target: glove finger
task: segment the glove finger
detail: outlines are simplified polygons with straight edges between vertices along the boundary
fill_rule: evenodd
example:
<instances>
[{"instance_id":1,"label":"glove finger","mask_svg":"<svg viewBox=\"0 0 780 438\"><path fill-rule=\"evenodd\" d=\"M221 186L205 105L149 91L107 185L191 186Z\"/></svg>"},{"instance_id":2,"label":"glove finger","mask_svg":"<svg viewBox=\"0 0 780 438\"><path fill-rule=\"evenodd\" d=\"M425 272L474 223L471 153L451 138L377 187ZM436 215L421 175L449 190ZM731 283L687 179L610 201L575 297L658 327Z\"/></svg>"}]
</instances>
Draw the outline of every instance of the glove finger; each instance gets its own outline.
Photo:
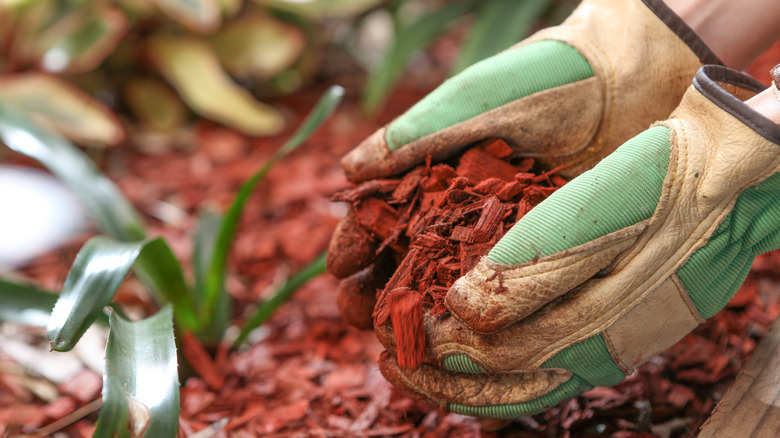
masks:
<instances>
[{"instance_id":1,"label":"glove finger","mask_svg":"<svg viewBox=\"0 0 780 438\"><path fill-rule=\"evenodd\" d=\"M369 330L373 328L373 311L377 300L376 293L384 287L392 273L392 264L388 263L378 262L344 279L339 283L337 303L342 317L347 323L361 330Z\"/></svg>"},{"instance_id":2,"label":"glove finger","mask_svg":"<svg viewBox=\"0 0 780 438\"><path fill-rule=\"evenodd\" d=\"M385 351L379 359L379 369L387 380L402 390L427 403L456 412L475 416L499 418L515 418L544 411L555 405L562 400L576 395L590 388L588 384L565 370L558 369L542 370L516 374L465 374L450 372L426 363L413 370L405 370L399 367L394 356Z\"/></svg>"},{"instance_id":3,"label":"glove finger","mask_svg":"<svg viewBox=\"0 0 780 438\"><path fill-rule=\"evenodd\" d=\"M528 318L500 332L488 335L476 333L455 318L448 316L432 316L423 312L424 344L422 363L461 373L484 374L507 374L531 372L540 368L561 368L570 370L589 383L596 385L612 385L623 379L628 369L622 366L620 356L626 355L609 348L603 334L598 331L590 330L589 324L597 322L604 306L609 305L591 294L548 306ZM667 338L667 332L678 326L674 318L670 319L658 316L659 324L649 324L635 329L641 336L631 338L637 345L625 354L632 354L639 350L658 351L651 348L655 337ZM390 353L405 359L411 354L408 343L399 347L392 325L388 323L375 328L376 336ZM670 326L666 329L654 332L653 327L665 327L664 323Z\"/></svg>"},{"instance_id":4,"label":"glove finger","mask_svg":"<svg viewBox=\"0 0 780 438\"><path fill-rule=\"evenodd\" d=\"M362 270L374 262L379 243L368 231L357 222L355 214L350 210L346 216L340 220L330 240L326 262L328 271L339 279L344 279Z\"/></svg>"},{"instance_id":5,"label":"glove finger","mask_svg":"<svg viewBox=\"0 0 780 438\"><path fill-rule=\"evenodd\" d=\"M465 146L483 138L494 137L502 138L527 156L564 157L570 160L572 155L584 148L596 132L602 112L602 90L588 62L576 49L560 41L544 40L517 46L476 64L448 80L394 121L365 140L341 161L349 181L358 182L397 174L414 166L430 155L435 161L447 158Z\"/></svg>"},{"instance_id":6,"label":"glove finger","mask_svg":"<svg viewBox=\"0 0 780 438\"><path fill-rule=\"evenodd\" d=\"M522 217L496 245L477 267L456 282L447 294L445 304L452 313L475 331L483 333L494 333L528 316L605 269L634 245L648 226L659 202L670 162L670 134L667 128L661 126L650 129L630 140L592 169L569 182Z\"/></svg>"},{"instance_id":7,"label":"glove finger","mask_svg":"<svg viewBox=\"0 0 780 438\"><path fill-rule=\"evenodd\" d=\"M376 296L372 293L373 287L366 288L364 283L361 279L364 275L366 271L371 269L370 267L365 270L339 281L337 302L339 310L343 320L349 324L361 330L369 330L373 328L373 320L372 315L373 309L376 303Z\"/></svg>"}]
</instances>

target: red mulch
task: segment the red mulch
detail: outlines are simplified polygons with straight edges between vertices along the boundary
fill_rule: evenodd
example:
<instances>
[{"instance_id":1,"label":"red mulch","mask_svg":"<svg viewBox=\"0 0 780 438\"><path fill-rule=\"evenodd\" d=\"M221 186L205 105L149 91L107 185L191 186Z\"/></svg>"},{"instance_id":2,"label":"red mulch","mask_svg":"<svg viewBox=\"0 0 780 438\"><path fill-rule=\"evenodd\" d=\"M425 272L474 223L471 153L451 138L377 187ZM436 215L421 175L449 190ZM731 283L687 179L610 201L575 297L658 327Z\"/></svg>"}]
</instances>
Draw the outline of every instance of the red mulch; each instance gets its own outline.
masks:
<instances>
[{"instance_id":1,"label":"red mulch","mask_svg":"<svg viewBox=\"0 0 780 438\"><path fill-rule=\"evenodd\" d=\"M445 314L444 297L456 279L471 270L478 262L519 219L567 181L555 173L560 169L546 171L534 168L534 158L513 157L512 148L500 139L484 139L446 162L434 165L428 160L408 172L401 179L379 179L366 182L334 196L332 200L348 202L351 208L346 219L353 227L340 227L334 234L328 256L329 271L339 278L351 275L341 285L360 284L366 275L377 277L372 266L379 257L394 272L386 283L380 278L372 278L365 293L369 293L378 280L381 287L373 310L374 326L382 326L392 317L399 365L404 368L416 368L422 363L425 349L425 334L423 326L423 305L431 317ZM342 308L357 305L340 302Z\"/></svg>"},{"instance_id":2,"label":"red mulch","mask_svg":"<svg viewBox=\"0 0 780 438\"><path fill-rule=\"evenodd\" d=\"M363 436L458 437L480 436L478 420L434 410L390 388L374 365L382 349L371 333L355 330L340 320L336 303L337 279L324 275L299 290L257 334L254 345L239 351L218 350L214 355L204 355L192 338L185 343L188 355L206 377L191 377L182 384L181 436L187 436L210 427L220 430L213 436ZM487 436L516 437L595 436L638 437L693 436L779 313L780 254L759 257L749 278L727 308L614 388L598 388L537 416L520 419ZM384 114L370 121L357 114L354 95L314 138L279 165L251 198L232 256L232 273L228 287L235 300L238 318L288 273L326 249L330 234L346 207L327 201L331 194L348 186L336 162L356 143L425 94L426 90L405 88L395 92ZM182 259L188 259L192 249L190 240L199 206L206 202L223 210L242 181L265 160L284 138L249 140L207 122L198 126L198 144L190 149L175 149L151 157L131 148L112 150L99 163L149 219L151 234L164 236ZM98 397L93 376L83 375L85 384L57 386L60 396L48 404L18 382L17 374L0 369L0 435L9 436L45 425ZM51 290L60 287L83 237L61 250L45 254L23 270ZM322 88L305 90L280 102L294 122L313 105ZM97 414L91 414L62 431L67 436L90 436ZM121 301L143 307L149 305L136 293L137 283L129 280L119 293ZM154 219L168 204L178 207L184 213L173 225ZM30 163L17 157L9 158L15 162ZM777 63L778 46L772 55Z\"/></svg>"}]
</instances>

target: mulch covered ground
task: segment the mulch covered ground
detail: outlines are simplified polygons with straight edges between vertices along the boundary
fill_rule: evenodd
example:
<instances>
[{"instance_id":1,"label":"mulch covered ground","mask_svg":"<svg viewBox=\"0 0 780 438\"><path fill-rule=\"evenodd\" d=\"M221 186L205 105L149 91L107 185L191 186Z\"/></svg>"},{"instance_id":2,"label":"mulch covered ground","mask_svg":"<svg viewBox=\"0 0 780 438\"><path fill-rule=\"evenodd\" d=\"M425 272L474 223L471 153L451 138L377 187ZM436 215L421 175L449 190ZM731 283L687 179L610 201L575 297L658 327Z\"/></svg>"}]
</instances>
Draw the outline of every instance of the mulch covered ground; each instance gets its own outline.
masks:
<instances>
[{"instance_id":1,"label":"mulch covered ground","mask_svg":"<svg viewBox=\"0 0 780 438\"><path fill-rule=\"evenodd\" d=\"M220 349L196 366L202 375L191 377L182 384L180 436L218 436L377 436L460 437L479 436L481 427L477 419L441 412L421 404L393 389L377 371L376 361L382 348L371 332L357 331L341 321L336 304L337 279L325 274L303 287L254 336L252 346L238 351ZM780 311L780 254L759 257L748 281L725 309L664 354L656 357L615 388L597 388L540 415L518 420L484 436L515 437L599 436L638 437L694 436ZM348 187L337 160L363 138L428 92L430 83L412 89L407 82L380 116L369 121L358 114L355 95L349 95L340 110L313 139L278 165L258 189L249 204L232 255L232 273L228 287L235 300L235 313L238 320L290 273L325 250L338 218L346 212L346 205L330 203L331 194ZM130 147L111 151L99 160L102 166L149 221L151 233L164 236L181 259L187 260L192 252L191 237L197 211L205 203L223 210L242 181L263 163L286 136L252 141L211 123L200 123L189 147L168 149L151 154ZM85 367L72 381L48 386L48 392L29 384L31 377L0 352L0 437L34 431L99 398L100 376ZM60 250L44 255L22 271L49 289L61 288L69 266L86 236ZM325 88L309 88L279 102L295 126ZM121 289L118 300L141 309L149 305L136 282L130 278ZM63 436L84 437L92 435L95 412L58 431ZM23 335L31 345L40 345L43 332ZM187 348L197 351L197 343L189 342ZM494 430L499 424L491 422L485 426ZM50 353L51 361L57 361L57 353Z\"/></svg>"}]
</instances>

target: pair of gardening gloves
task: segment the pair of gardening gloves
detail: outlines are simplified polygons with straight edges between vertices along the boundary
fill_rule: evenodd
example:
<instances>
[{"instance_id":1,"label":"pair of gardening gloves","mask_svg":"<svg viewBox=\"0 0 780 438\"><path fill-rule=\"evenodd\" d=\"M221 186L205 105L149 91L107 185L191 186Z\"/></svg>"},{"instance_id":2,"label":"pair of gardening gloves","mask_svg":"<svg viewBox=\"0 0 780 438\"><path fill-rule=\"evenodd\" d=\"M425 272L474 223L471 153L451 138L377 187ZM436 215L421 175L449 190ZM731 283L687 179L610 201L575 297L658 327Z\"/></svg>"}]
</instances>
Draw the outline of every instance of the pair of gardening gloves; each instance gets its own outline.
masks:
<instances>
[{"instance_id":1,"label":"pair of gardening gloves","mask_svg":"<svg viewBox=\"0 0 780 438\"><path fill-rule=\"evenodd\" d=\"M432 157L434 161L450 157L471 142L490 137L501 137L522 157L534 157L548 166L567 164L568 177L576 177L524 216L471 271L455 282L444 298L449 317L424 316L426 343L424 363L415 369L403 369L397 365L392 323L374 328L388 351L380 357L380 370L391 383L422 400L457 413L481 417L512 418L538 413L593 387L616 385L638 366L670 346L725 306L744 280L756 255L780 247L780 128L743 103L765 87L749 77L719 65L719 60L681 20L659 0L585 0L562 25L541 31L516 46L475 65L447 81L398 118L363 142L341 161L349 179L355 183L398 174ZM342 313L352 322L371 320L366 306L342 306ZM358 281L369 304L384 282L359 283L363 272L343 281ZM332 248L339 247L350 225L344 223L334 236Z\"/></svg>"}]
</instances>

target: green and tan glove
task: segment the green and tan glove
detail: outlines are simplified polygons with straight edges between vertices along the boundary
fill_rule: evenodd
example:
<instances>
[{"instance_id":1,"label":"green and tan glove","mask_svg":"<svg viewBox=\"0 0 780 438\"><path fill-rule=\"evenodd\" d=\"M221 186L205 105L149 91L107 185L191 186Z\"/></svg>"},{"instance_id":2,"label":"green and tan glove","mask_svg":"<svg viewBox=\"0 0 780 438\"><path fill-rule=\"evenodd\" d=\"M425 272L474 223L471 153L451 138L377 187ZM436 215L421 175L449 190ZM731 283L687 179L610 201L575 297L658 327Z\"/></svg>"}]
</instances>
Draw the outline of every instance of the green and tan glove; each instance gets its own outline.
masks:
<instances>
[{"instance_id":1,"label":"green and tan glove","mask_svg":"<svg viewBox=\"0 0 780 438\"><path fill-rule=\"evenodd\" d=\"M672 116L631 139L589 171L572 180L522 218L478 265L453 285L444 301L451 315L442 319L426 317L426 363L415 370L401 370L392 354L384 354L379 367L390 382L428 402L462 414L486 417L512 418L538 413L590 388L616 384L639 365L670 346L725 306L744 280L756 256L780 246L780 127L742 102L766 87L747 76L721 66L703 66ZM391 352L395 349L391 326L376 327L381 341ZM776 81L771 99L780 97Z\"/></svg>"},{"instance_id":2,"label":"green and tan glove","mask_svg":"<svg viewBox=\"0 0 780 438\"><path fill-rule=\"evenodd\" d=\"M444 83L401 116L365 140L341 161L348 178L354 182L395 175L420 163L429 155L438 160L452 155L468 144L489 137L502 138L524 156L537 157L550 164L570 163L569 175L579 174L655 121L665 119L676 106L697 70L703 64L721 64L718 59L685 23L660 0L584 0L561 25L542 30L509 49L470 67Z\"/></svg>"},{"instance_id":3,"label":"green and tan glove","mask_svg":"<svg viewBox=\"0 0 780 438\"><path fill-rule=\"evenodd\" d=\"M546 166L571 165L562 172L572 178L587 169L655 121L665 119L677 105L697 70L703 64L720 64L719 60L684 22L659 0L584 0L563 24L540 31L512 48L474 65L448 80L402 115L367 139L342 160L348 179L358 182L395 175L421 163L428 155L438 160L451 156L470 143L488 137L503 138L520 156L535 157ZM371 264L375 255L369 248L362 252L355 252L364 263L345 260L345 248L353 247L354 225L346 218L335 234L328 259L330 272L342 279ZM382 287L387 277L368 283L354 279L342 286L340 303L355 303L343 297L364 294L363 305L342 305L346 320L370 328L370 309L376 287ZM362 293L356 286L364 285Z\"/></svg>"}]
</instances>

